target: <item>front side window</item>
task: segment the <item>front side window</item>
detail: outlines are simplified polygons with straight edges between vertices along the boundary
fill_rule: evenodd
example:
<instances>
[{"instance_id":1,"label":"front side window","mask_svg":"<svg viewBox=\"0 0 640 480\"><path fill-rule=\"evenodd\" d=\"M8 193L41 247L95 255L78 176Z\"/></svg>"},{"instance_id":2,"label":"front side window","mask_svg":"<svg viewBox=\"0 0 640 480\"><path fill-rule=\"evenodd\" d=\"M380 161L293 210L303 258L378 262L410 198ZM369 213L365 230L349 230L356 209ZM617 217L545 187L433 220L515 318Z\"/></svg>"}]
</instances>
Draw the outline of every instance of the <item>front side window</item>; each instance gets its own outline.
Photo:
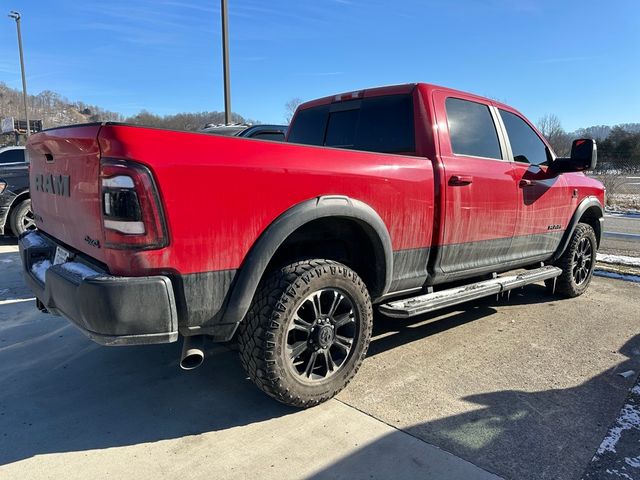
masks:
<instances>
[{"instance_id":1,"label":"front side window","mask_svg":"<svg viewBox=\"0 0 640 480\"><path fill-rule=\"evenodd\" d=\"M502 156L496 129L488 106L480 103L454 98L446 98L446 107L451 145L454 154L495 159L502 159Z\"/></svg>"},{"instance_id":2,"label":"front side window","mask_svg":"<svg viewBox=\"0 0 640 480\"><path fill-rule=\"evenodd\" d=\"M527 163L533 165L548 165L549 161L549 154L545 144L530 126L520 117L512 113L503 110L499 110L503 122L505 126L515 162Z\"/></svg>"}]
</instances>

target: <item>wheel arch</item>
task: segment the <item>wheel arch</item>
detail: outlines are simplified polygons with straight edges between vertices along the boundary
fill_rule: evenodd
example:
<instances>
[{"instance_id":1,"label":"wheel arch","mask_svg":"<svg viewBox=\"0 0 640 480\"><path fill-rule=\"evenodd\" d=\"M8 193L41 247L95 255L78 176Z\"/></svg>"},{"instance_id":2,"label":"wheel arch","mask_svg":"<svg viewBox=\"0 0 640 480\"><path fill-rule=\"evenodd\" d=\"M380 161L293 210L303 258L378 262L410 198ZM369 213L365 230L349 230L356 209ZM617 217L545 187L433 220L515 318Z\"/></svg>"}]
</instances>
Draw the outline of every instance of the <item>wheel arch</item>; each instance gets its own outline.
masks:
<instances>
[{"instance_id":1,"label":"wheel arch","mask_svg":"<svg viewBox=\"0 0 640 480\"><path fill-rule=\"evenodd\" d=\"M25 189L19 193L15 194L15 196L12 200L8 210L7 217L7 225L11 231L12 230L10 224L13 213L15 209L21 202L30 198L30 193L29 189ZM17 234L12 231L13 234L17 236ZM6 225L5 228L6 231Z\"/></svg>"},{"instance_id":2,"label":"wheel arch","mask_svg":"<svg viewBox=\"0 0 640 480\"><path fill-rule=\"evenodd\" d=\"M599 248L603 230L602 225L604 217L604 211L602 206L596 197L587 197L577 207L562 238L560 244L553 257L553 262L561 257L568 246L578 223L587 223L593 228L596 236L597 245Z\"/></svg>"},{"instance_id":3,"label":"wheel arch","mask_svg":"<svg viewBox=\"0 0 640 480\"><path fill-rule=\"evenodd\" d=\"M240 322L248 311L257 287L278 251L292 235L304 227L322 219L338 218L357 226L368 241L372 249L375 281L373 285L372 297L384 295L390 287L393 269L393 254L390 236L385 224L375 210L364 202L344 196L331 195L314 198L295 205L275 219L260 236L244 259L234 282L221 323L227 324Z\"/></svg>"},{"instance_id":4,"label":"wheel arch","mask_svg":"<svg viewBox=\"0 0 640 480\"><path fill-rule=\"evenodd\" d=\"M15 197L12 200L12 202L9 208L11 210L17 206L22 201L30 198L30 193L29 189L26 189L19 192L20 193L15 193Z\"/></svg>"}]
</instances>

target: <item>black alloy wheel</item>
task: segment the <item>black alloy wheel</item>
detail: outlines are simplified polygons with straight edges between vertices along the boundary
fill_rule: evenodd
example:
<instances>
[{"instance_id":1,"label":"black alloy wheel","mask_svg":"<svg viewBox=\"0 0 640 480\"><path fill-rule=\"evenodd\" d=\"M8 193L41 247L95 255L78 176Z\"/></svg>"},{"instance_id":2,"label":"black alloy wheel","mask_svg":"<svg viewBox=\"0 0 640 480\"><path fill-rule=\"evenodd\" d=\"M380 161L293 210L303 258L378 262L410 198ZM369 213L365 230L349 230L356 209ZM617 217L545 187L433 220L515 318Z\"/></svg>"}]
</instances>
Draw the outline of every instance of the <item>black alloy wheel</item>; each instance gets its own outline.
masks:
<instances>
[{"instance_id":1,"label":"black alloy wheel","mask_svg":"<svg viewBox=\"0 0 640 480\"><path fill-rule=\"evenodd\" d=\"M357 313L354 308L352 299L345 292L335 288L326 288L314 292L304 299L291 319L287 331L287 349L289 364L293 371L305 381L316 381L325 379L336 373L344 363L351 353L354 341L357 336Z\"/></svg>"},{"instance_id":2,"label":"black alloy wheel","mask_svg":"<svg viewBox=\"0 0 640 480\"><path fill-rule=\"evenodd\" d=\"M315 259L295 262L273 271L261 281L249 311L239 327L238 336L241 363L249 376L260 389L280 402L297 407L310 407L330 399L345 387L358 370L365 356L371 337L373 313L371 301L366 285L356 272L345 265L331 260Z\"/></svg>"}]
</instances>

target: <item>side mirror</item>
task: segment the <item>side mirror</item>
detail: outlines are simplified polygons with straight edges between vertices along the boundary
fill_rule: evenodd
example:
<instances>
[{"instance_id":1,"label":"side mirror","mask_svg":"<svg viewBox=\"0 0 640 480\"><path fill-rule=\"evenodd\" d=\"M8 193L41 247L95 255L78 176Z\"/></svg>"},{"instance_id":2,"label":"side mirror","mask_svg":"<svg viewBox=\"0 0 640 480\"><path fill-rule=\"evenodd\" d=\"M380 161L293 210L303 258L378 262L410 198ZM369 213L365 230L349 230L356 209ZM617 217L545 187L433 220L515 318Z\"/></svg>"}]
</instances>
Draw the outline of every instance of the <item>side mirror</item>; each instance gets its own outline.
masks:
<instances>
[{"instance_id":1,"label":"side mirror","mask_svg":"<svg viewBox=\"0 0 640 480\"><path fill-rule=\"evenodd\" d=\"M554 171L561 173L566 172L576 172L595 169L597 162L597 149L596 142L592 139L578 139L573 141L570 158L556 158L551 165Z\"/></svg>"}]
</instances>

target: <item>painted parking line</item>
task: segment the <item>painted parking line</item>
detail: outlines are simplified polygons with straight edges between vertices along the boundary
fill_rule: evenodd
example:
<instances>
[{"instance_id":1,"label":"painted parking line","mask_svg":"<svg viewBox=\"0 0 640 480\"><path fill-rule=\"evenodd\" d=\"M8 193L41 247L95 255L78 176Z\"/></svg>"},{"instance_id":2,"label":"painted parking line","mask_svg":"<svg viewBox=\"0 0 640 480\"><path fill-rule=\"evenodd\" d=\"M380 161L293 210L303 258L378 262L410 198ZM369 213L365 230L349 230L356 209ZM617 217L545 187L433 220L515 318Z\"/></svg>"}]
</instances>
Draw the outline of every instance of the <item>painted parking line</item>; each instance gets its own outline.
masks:
<instances>
[{"instance_id":1,"label":"painted parking line","mask_svg":"<svg viewBox=\"0 0 640 480\"><path fill-rule=\"evenodd\" d=\"M16 299L0 300L0 305L6 305L18 303L29 302L35 301L37 299L34 297L32 298L20 299Z\"/></svg>"}]
</instances>

